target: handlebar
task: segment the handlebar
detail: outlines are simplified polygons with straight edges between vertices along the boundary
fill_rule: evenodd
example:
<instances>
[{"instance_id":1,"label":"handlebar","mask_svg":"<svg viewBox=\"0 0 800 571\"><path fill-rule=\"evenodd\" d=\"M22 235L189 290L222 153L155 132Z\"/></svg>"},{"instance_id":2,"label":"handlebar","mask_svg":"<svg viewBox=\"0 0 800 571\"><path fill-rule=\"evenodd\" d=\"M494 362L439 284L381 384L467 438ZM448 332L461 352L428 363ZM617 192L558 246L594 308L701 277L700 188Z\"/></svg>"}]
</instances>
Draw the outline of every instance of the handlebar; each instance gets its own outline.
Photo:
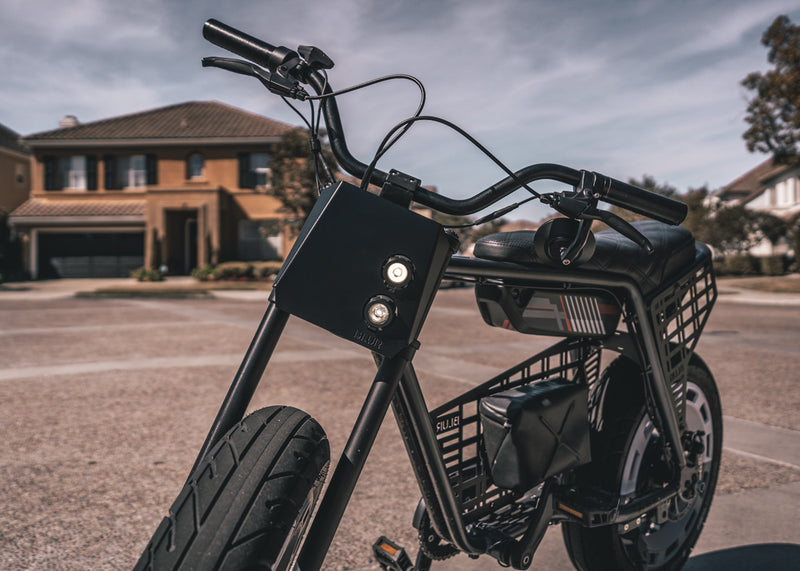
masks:
<instances>
[{"instance_id":1,"label":"handlebar","mask_svg":"<svg viewBox=\"0 0 800 571\"><path fill-rule=\"evenodd\" d=\"M299 58L297 53L285 47L276 47L214 19L210 19L205 22L203 29L203 37L212 43L224 49L262 66L274 73L278 67L293 59Z\"/></svg>"},{"instance_id":2,"label":"handlebar","mask_svg":"<svg viewBox=\"0 0 800 571\"><path fill-rule=\"evenodd\" d=\"M597 175L600 188L601 200L666 223L674 225L680 224L685 218L688 212L687 204L653 192L595 173Z\"/></svg>"},{"instance_id":3,"label":"handlebar","mask_svg":"<svg viewBox=\"0 0 800 571\"><path fill-rule=\"evenodd\" d=\"M453 199L429 191L421 187L415 191L414 201L445 214L464 215L472 214L495 203L530 182L544 179L557 181L576 187L583 184L583 177L587 174L593 175L596 198L669 224L680 224L689 210L686 204L596 173L590 173L555 164L534 164L522 169L469 198ZM203 36L212 43L269 69L271 73L310 85L319 96L333 93L326 77L313 65L309 65L294 51L282 46L274 46L213 19L209 19L203 26ZM326 122L328 141L337 160L342 168L355 177L362 178L369 167L352 155L347 147L336 100L331 96L321 99L321 109ZM371 170L369 182L382 187L389 174L378 169Z\"/></svg>"}]
</instances>

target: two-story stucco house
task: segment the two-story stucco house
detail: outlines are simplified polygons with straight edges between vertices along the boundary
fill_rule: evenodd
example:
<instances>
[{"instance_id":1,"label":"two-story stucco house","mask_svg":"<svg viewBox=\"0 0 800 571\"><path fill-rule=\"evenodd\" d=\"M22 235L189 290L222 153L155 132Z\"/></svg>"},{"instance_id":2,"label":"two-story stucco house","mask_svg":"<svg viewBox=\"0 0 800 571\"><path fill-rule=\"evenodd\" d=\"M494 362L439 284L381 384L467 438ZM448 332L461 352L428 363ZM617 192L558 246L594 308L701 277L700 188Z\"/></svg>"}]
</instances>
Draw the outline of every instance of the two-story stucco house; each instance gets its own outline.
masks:
<instances>
[{"instance_id":1,"label":"two-story stucco house","mask_svg":"<svg viewBox=\"0 0 800 571\"><path fill-rule=\"evenodd\" d=\"M800 216L800 163L786 164L777 163L772 159L768 159L713 194L710 202L717 205L742 205L749 209L766 212L784 219L790 224L794 224ZM756 246L750 253L757 255L786 254L790 249L790 241L782 240L779 244L773 245L766 241Z\"/></svg>"},{"instance_id":2,"label":"two-story stucco house","mask_svg":"<svg viewBox=\"0 0 800 571\"><path fill-rule=\"evenodd\" d=\"M293 127L216 102L190 102L88 123L80 123L72 116L62 121L58 129L29 135L23 139L32 152L30 198L11 213L10 221L16 231L25 237L28 269L34 278L124 276L137 267L167 267L170 273L185 274L200 265L230 260L282 259L288 243L279 201L271 195L270 149Z\"/></svg>"}]
</instances>

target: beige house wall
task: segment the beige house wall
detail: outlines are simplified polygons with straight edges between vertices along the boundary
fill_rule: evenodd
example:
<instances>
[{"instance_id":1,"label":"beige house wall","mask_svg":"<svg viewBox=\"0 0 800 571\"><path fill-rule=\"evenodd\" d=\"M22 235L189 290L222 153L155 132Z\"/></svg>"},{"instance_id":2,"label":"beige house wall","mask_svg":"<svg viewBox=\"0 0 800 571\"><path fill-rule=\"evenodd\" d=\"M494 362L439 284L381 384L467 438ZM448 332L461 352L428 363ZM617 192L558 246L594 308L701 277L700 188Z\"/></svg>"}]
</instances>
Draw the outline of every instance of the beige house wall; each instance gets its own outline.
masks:
<instances>
[{"instance_id":1,"label":"beige house wall","mask_svg":"<svg viewBox=\"0 0 800 571\"><path fill-rule=\"evenodd\" d=\"M6 149L0 147L0 211L9 212L24 202L27 198L31 187L30 166L31 160L29 156Z\"/></svg>"}]
</instances>

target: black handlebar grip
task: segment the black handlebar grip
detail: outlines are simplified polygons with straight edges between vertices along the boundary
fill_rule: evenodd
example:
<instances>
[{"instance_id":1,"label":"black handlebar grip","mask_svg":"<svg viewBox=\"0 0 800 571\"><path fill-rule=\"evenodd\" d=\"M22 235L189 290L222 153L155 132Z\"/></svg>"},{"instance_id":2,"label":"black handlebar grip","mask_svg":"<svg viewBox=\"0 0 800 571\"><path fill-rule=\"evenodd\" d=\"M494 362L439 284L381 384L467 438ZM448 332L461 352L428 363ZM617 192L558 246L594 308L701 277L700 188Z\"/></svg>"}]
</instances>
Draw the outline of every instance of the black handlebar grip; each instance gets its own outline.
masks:
<instances>
[{"instance_id":1,"label":"black handlebar grip","mask_svg":"<svg viewBox=\"0 0 800 571\"><path fill-rule=\"evenodd\" d=\"M274 73L278 67L288 60L297 57L296 53L284 47L276 47L269 44L214 19L210 19L205 22L203 29L203 35L205 39L218 46L257 64L267 68Z\"/></svg>"},{"instance_id":2,"label":"black handlebar grip","mask_svg":"<svg viewBox=\"0 0 800 571\"><path fill-rule=\"evenodd\" d=\"M688 212L687 204L653 192L595 173L598 178L603 179L601 183L601 194L604 201L657 220L674 225L680 224L685 218Z\"/></svg>"}]
</instances>

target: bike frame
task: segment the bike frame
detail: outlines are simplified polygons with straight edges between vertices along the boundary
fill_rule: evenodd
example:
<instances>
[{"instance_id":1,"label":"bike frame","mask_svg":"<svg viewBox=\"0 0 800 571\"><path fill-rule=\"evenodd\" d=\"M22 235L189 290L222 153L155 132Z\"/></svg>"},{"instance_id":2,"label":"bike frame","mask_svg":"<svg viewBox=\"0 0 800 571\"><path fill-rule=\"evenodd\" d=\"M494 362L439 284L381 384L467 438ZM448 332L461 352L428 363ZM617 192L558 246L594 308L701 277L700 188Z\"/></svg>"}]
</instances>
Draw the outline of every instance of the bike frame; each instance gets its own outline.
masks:
<instances>
[{"instance_id":1,"label":"bike frame","mask_svg":"<svg viewBox=\"0 0 800 571\"><path fill-rule=\"evenodd\" d=\"M486 553L486 546L473 544L461 515L460 505L453 492L428 409L412 363L418 344L416 339L394 357L382 358L376 354L378 369L310 528L297 561L301 569L320 568L387 410L392 406L435 531L467 554ZM648 303L637 284L628 277L603 272L540 267L530 270L516 264L453 256L447 268L446 277L478 282L511 283L522 287L562 288L567 284L621 292L635 321L634 346L619 350L643 366L646 391L652 401L655 422L664 435L665 447L673 467L679 471L685 469L686 463L681 444L681 428L673 403L670 384L660 363L657 335L649 318ZM271 300L196 460L196 467L218 439L241 420L290 316ZM665 499L660 497L637 503L632 515ZM436 293L435 288L422 303L431 303ZM698 252L695 267L706 262Z\"/></svg>"}]
</instances>

